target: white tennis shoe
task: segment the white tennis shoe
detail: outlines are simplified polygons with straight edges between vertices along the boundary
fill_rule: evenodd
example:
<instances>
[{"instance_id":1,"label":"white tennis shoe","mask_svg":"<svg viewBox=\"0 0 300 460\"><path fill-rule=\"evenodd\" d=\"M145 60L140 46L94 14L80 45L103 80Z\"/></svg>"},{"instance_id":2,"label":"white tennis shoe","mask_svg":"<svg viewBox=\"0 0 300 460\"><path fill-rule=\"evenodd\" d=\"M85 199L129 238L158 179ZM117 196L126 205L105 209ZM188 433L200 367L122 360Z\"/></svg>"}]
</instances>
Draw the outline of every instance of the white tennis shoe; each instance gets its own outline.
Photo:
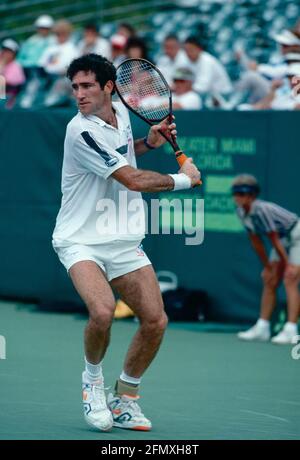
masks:
<instances>
[{"instance_id":1,"label":"white tennis shoe","mask_svg":"<svg viewBox=\"0 0 300 460\"><path fill-rule=\"evenodd\" d=\"M109 393L107 401L109 407L112 413L113 419L113 424L115 427L134 430L143 431L147 431L151 430L152 426L151 422L145 417L137 403L138 396L135 397L124 395L121 396L110 394Z\"/></svg>"},{"instance_id":2,"label":"white tennis shoe","mask_svg":"<svg viewBox=\"0 0 300 460\"><path fill-rule=\"evenodd\" d=\"M275 336L271 339L271 342L275 344L294 344L293 339L297 334L297 326L291 323L286 323L281 331Z\"/></svg>"},{"instance_id":3,"label":"white tennis shoe","mask_svg":"<svg viewBox=\"0 0 300 460\"><path fill-rule=\"evenodd\" d=\"M255 325L246 331L240 332L237 335L239 339L247 341L269 341L271 336L270 329L270 327L263 326L263 327L256 324Z\"/></svg>"},{"instance_id":4,"label":"white tennis shoe","mask_svg":"<svg viewBox=\"0 0 300 460\"><path fill-rule=\"evenodd\" d=\"M113 423L113 418L111 413L107 406L103 379L99 380L92 384L87 382L87 380L85 376L85 372L83 372L82 377L82 389L83 397L84 417L86 422L91 426L101 431L108 431L112 429Z\"/></svg>"}]
</instances>

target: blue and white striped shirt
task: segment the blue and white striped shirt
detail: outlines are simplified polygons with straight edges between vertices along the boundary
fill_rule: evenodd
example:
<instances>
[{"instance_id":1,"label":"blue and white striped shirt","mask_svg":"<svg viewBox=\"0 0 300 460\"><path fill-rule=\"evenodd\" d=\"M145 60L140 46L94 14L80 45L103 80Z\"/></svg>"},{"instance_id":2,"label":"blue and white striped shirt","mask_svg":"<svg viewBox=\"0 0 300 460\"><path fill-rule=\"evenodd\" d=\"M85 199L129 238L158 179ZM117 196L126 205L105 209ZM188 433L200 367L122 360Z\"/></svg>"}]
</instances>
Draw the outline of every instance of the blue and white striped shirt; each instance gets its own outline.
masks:
<instances>
[{"instance_id":1,"label":"blue and white striped shirt","mask_svg":"<svg viewBox=\"0 0 300 460\"><path fill-rule=\"evenodd\" d=\"M244 226L249 232L261 235L270 233L271 232L277 232L281 238L282 237L287 236L298 220L298 216L274 203L256 199L252 204L250 211L247 215L242 207L237 207L237 213Z\"/></svg>"}]
</instances>

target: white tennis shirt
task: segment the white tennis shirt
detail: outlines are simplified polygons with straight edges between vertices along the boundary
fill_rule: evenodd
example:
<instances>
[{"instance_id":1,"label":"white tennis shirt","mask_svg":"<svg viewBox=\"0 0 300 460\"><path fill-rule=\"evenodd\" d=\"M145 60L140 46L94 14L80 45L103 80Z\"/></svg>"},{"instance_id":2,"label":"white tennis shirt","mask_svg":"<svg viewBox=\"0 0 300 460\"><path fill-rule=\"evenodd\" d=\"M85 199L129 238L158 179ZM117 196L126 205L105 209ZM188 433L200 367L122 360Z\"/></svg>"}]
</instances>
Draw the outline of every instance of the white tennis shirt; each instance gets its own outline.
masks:
<instances>
[{"instance_id":1,"label":"white tennis shirt","mask_svg":"<svg viewBox=\"0 0 300 460\"><path fill-rule=\"evenodd\" d=\"M53 235L53 246L58 247L64 247L75 243L80 244L97 244L117 240L134 240L143 239L145 232L145 217L142 197L139 192L131 191L113 178L111 174L123 166L130 165L136 168L136 161L131 126L127 109L119 101L112 104L115 110L118 124L118 130L94 115L83 116L80 112L70 121L67 127L64 148L64 155L62 173L62 200Z\"/></svg>"}]
</instances>

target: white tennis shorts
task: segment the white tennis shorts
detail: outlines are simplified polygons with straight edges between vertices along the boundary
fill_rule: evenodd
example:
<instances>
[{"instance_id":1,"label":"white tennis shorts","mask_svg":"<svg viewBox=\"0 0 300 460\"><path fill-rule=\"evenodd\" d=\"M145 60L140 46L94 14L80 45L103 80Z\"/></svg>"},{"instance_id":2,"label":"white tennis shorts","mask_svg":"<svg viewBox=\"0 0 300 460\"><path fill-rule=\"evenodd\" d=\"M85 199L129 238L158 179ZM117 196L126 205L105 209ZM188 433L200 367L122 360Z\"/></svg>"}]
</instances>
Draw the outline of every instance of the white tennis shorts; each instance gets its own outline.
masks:
<instances>
[{"instance_id":1,"label":"white tennis shorts","mask_svg":"<svg viewBox=\"0 0 300 460\"><path fill-rule=\"evenodd\" d=\"M288 236L280 239L281 242L286 250L288 254L288 258L289 262L294 265L300 266L300 219ZM272 261L279 261L280 259L275 248L272 248L269 259Z\"/></svg>"},{"instance_id":2,"label":"white tennis shorts","mask_svg":"<svg viewBox=\"0 0 300 460\"><path fill-rule=\"evenodd\" d=\"M55 250L61 262L65 267L67 271L77 262L89 260L94 261L106 274L108 281L143 267L152 264L143 249L141 244L141 240L135 241L116 240L111 242L94 245L89 245L75 244L65 247L54 247Z\"/></svg>"}]
</instances>

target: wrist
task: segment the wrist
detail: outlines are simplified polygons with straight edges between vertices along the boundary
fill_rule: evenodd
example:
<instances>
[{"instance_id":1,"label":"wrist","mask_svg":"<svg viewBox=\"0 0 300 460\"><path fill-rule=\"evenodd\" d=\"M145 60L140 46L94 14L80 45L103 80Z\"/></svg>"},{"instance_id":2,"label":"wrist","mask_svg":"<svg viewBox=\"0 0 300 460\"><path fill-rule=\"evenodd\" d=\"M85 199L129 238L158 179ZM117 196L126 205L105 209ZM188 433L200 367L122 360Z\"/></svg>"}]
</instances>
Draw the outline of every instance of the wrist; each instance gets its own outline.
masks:
<instances>
[{"instance_id":1,"label":"wrist","mask_svg":"<svg viewBox=\"0 0 300 460\"><path fill-rule=\"evenodd\" d=\"M173 191L188 189L190 189L192 185L191 179L184 173L181 173L177 174L169 174L169 176L171 176L174 181L174 186Z\"/></svg>"},{"instance_id":2,"label":"wrist","mask_svg":"<svg viewBox=\"0 0 300 460\"><path fill-rule=\"evenodd\" d=\"M150 144L149 145L148 138L146 137L144 137L143 140L144 145L149 149L151 150L156 148Z\"/></svg>"}]
</instances>

